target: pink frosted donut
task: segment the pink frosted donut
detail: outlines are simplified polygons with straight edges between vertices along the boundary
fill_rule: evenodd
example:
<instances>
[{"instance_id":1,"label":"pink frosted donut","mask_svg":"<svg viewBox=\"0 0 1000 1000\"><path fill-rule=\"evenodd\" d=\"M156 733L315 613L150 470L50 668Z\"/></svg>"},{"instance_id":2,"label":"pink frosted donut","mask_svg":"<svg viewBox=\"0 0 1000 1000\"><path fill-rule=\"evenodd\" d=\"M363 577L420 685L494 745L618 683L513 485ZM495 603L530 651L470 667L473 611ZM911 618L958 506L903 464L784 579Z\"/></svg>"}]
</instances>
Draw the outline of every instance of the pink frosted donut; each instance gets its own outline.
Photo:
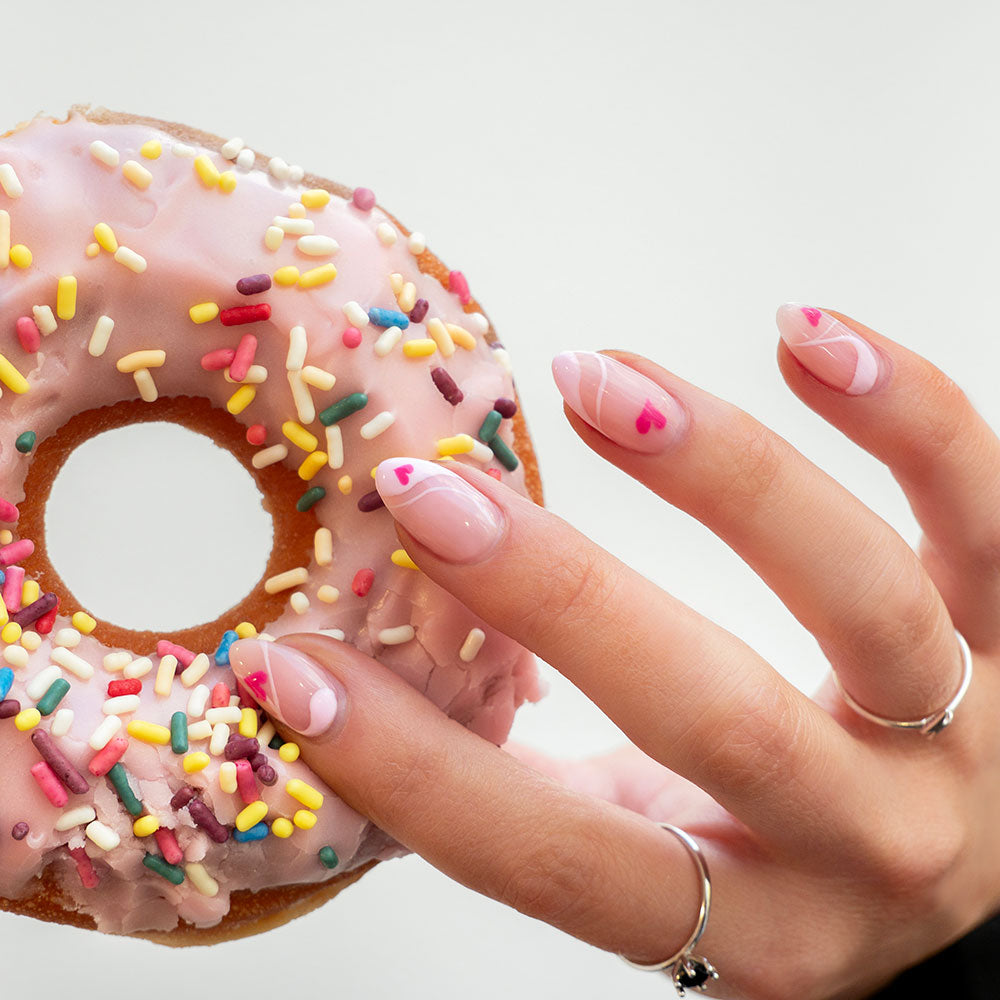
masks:
<instances>
[{"instance_id":1,"label":"pink frosted donut","mask_svg":"<svg viewBox=\"0 0 1000 1000\"><path fill-rule=\"evenodd\" d=\"M254 933L307 910L357 877L367 864L401 850L333 794L280 739L228 668L228 645L239 635L327 631L387 664L452 716L490 741L503 742L518 704L537 695L533 658L425 578L402 551L370 476L379 461L402 454L470 462L539 499L537 479L505 356L460 272L450 272L362 189L348 190L190 128L110 113L74 111L64 123L37 118L0 139L0 561L4 574L0 626L0 909L183 945ZM73 597L47 558L42 513L54 473L75 445L103 428L149 419L182 421L231 449L256 477L274 521L275 543L265 576L246 600L216 621L167 635L131 631L92 617ZM236 818L249 805L253 826L236 831Z\"/></svg>"}]
</instances>

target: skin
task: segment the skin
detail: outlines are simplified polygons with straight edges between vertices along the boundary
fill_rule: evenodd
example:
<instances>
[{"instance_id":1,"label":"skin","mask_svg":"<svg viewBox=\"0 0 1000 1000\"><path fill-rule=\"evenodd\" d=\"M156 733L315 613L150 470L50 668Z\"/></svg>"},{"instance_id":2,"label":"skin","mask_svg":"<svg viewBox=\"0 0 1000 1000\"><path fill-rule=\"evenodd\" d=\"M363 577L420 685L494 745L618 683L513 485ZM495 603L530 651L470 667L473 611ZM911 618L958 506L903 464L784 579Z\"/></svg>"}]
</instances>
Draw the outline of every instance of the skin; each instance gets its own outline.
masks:
<instances>
[{"instance_id":1,"label":"skin","mask_svg":"<svg viewBox=\"0 0 1000 1000\"><path fill-rule=\"evenodd\" d=\"M949 701L962 675L954 628L965 634L974 655L974 680L952 726L932 738L877 726L852 713L829 682L810 700L745 644L645 580L556 517L470 467L453 470L500 508L506 528L499 543L479 562L453 566L399 526L400 541L425 574L564 673L627 733L635 745L581 766L554 762L526 750L501 751L460 728L379 663L323 636L290 636L281 640L325 666L346 692L342 719L327 734L300 741L305 759L347 802L454 879L600 947L651 963L680 948L692 928L700 891L686 850L652 821L667 821L686 829L703 847L714 883L711 918L698 949L723 973L711 996L808 1000L865 997L900 971L963 935L1000 908L1000 735L996 723L1000 689L1000 443L955 385L929 362L850 319L837 316L876 349L884 374L872 392L851 397L818 381L780 344L777 361L788 385L803 402L891 469L925 532L917 554L889 526L778 436L735 408L636 355L609 352L671 393L687 412L686 430L661 455L625 451L566 409L572 427L597 454L706 524L749 563L819 642L846 689L871 711L892 718L919 718Z\"/></svg>"}]
</instances>

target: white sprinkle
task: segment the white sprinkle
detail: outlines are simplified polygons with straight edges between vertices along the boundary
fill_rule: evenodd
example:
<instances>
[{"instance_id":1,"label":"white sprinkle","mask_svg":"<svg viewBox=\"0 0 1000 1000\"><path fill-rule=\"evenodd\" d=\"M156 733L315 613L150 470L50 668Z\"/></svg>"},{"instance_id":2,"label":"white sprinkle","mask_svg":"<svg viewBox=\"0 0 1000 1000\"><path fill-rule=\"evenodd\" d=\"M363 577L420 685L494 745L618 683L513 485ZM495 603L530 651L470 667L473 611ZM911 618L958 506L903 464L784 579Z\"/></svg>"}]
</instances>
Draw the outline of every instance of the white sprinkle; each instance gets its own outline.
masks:
<instances>
[{"instance_id":1,"label":"white sprinkle","mask_svg":"<svg viewBox=\"0 0 1000 1000\"><path fill-rule=\"evenodd\" d=\"M319 257L331 256L339 250L339 244L331 237L320 235L307 235L299 238L296 245L298 250L305 255Z\"/></svg>"},{"instance_id":2,"label":"white sprinkle","mask_svg":"<svg viewBox=\"0 0 1000 1000\"><path fill-rule=\"evenodd\" d=\"M288 217L293 218L304 218L306 215L306 207L300 202L294 202L289 205L287 212Z\"/></svg>"},{"instance_id":3,"label":"white sprinkle","mask_svg":"<svg viewBox=\"0 0 1000 1000\"><path fill-rule=\"evenodd\" d=\"M206 711L205 716L206 721L215 726L219 724L236 725L240 722L241 716L241 710L238 705L234 705L220 708L211 708Z\"/></svg>"},{"instance_id":4,"label":"white sprinkle","mask_svg":"<svg viewBox=\"0 0 1000 1000\"><path fill-rule=\"evenodd\" d=\"M472 449L467 453L470 458L482 464L487 464L493 460L494 456L492 449L482 442L474 439Z\"/></svg>"},{"instance_id":5,"label":"white sprinkle","mask_svg":"<svg viewBox=\"0 0 1000 1000\"><path fill-rule=\"evenodd\" d=\"M382 411L366 423L360 427L360 434L363 439L370 440L378 436L388 429L395 421L395 415L390 411Z\"/></svg>"},{"instance_id":6,"label":"white sprinkle","mask_svg":"<svg viewBox=\"0 0 1000 1000\"><path fill-rule=\"evenodd\" d=\"M51 734L56 737L61 737L67 735L71 729L74 718L74 713L72 709L60 709L54 714L50 728Z\"/></svg>"},{"instance_id":7,"label":"white sprinkle","mask_svg":"<svg viewBox=\"0 0 1000 1000\"><path fill-rule=\"evenodd\" d=\"M342 468L344 464L344 452L342 431L337 423L326 428L325 436L326 438L326 448L329 467L336 470Z\"/></svg>"},{"instance_id":8,"label":"white sprinkle","mask_svg":"<svg viewBox=\"0 0 1000 1000\"><path fill-rule=\"evenodd\" d=\"M308 596L304 593L300 591L296 591L289 597L289 603L292 609L295 613L300 615L305 613L310 608L310 602Z\"/></svg>"},{"instance_id":9,"label":"white sprinkle","mask_svg":"<svg viewBox=\"0 0 1000 1000\"><path fill-rule=\"evenodd\" d=\"M178 663L177 658L172 654L167 654L162 657L158 666L154 687L154 692L160 697L170 697Z\"/></svg>"},{"instance_id":10,"label":"white sprinkle","mask_svg":"<svg viewBox=\"0 0 1000 1000\"><path fill-rule=\"evenodd\" d=\"M407 624L394 627L386 628L379 631L378 636L378 641L385 645L398 645L412 640L415 635L415 631L412 625Z\"/></svg>"},{"instance_id":11,"label":"white sprinkle","mask_svg":"<svg viewBox=\"0 0 1000 1000\"><path fill-rule=\"evenodd\" d=\"M325 635L342 642L345 638L345 633L340 629L333 628L331 629L325 629L317 630L319 634Z\"/></svg>"},{"instance_id":12,"label":"white sprinkle","mask_svg":"<svg viewBox=\"0 0 1000 1000\"><path fill-rule=\"evenodd\" d=\"M471 332L483 336L489 331L489 321L482 312L473 312L465 315L464 320L467 324Z\"/></svg>"},{"instance_id":13,"label":"white sprinkle","mask_svg":"<svg viewBox=\"0 0 1000 1000\"><path fill-rule=\"evenodd\" d=\"M289 179L290 167L284 160L279 157L272 157L269 161L267 167L268 172L279 181L285 181Z\"/></svg>"},{"instance_id":14,"label":"white sprinkle","mask_svg":"<svg viewBox=\"0 0 1000 1000\"><path fill-rule=\"evenodd\" d=\"M42 642L41 636L36 631L29 630L22 633L20 642L23 647L30 652L37 650L40 646ZM2 544L7 544L12 537L8 531L8 537ZM3 533L0 533L1 538Z\"/></svg>"},{"instance_id":15,"label":"white sprinkle","mask_svg":"<svg viewBox=\"0 0 1000 1000\"><path fill-rule=\"evenodd\" d=\"M389 275L389 280L390 286L394 294L398 298L402 291L404 286L404 281L403 276L399 273L394 272Z\"/></svg>"},{"instance_id":16,"label":"white sprinkle","mask_svg":"<svg viewBox=\"0 0 1000 1000\"><path fill-rule=\"evenodd\" d=\"M294 164L289 166L288 180L293 183L297 184L304 178L305 172L304 168L298 165Z\"/></svg>"},{"instance_id":17,"label":"white sprinkle","mask_svg":"<svg viewBox=\"0 0 1000 1000\"><path fill-rule=\"evenodd\" d=\"M117 651L105 655L103 662L104 670L110 673L116 673L120 672L133 661L132 655L124 651Z\"/></svg>"},{"instance_id":18,"label":"white sprinkle","mask_svg":"<svg viewBox=\"0 0 1000 1000\"><path fill-rule=\"evenodd\" d=\"M115 831L106 825L95 819L87 825L85 832L87 837L102 850L109 851L119 846L120 842L120 837Z\"/></svg>"},{"instance_id":19,"label":"white sprinkle","mask_svg":"<svg viewBox=\"0 0 1000 1000\"><path fill-rule=\"evenodd\" d=\"M139 708L140 702L139 695L131 694L133 695L122 695L106 699L102 706L103 713L108 716L115 716L134 712Z\"/></svg>"},{"instance_id":20,"label":"white sprinkle","mask_svg":"<svg viewBox=\"0 0 1000 1000\"><path fill-rule=\"evenodd\" d=\"M464 662L468 663L473 661L476 657L484 644L486 636L484 631L478 628L474 628L469 631L462 645L459 654L460 659Z\"/></svg>"},{"instance_id":21,"label":"white sprinkle","mask_svg":"<svg viewBox=\"0 0 1000 1000\"><path fill-rule=\"evenodd\" d=\"M123 174L128 181L141 190L146 190L152 184L153 176L149 170L139 163L133 160L129 160L122 166Z\"/></svg>"},{"instance_id":22,"label":"white sprinkle","mask_svg":"<svg viewBox=\"0 0 1000 1000\"><path fill-rule=\"evenodd\" d=\"M313 220L305 218L296 219L287 217L277 216L273 220L272 225L281 229L285 234L297 236L305 236L312 235L315 228L315 224Z\"/></svg>"},{"instance_id":23,"label":"white sprinkle","mask_svg":"<svg viewBox=\"0 0 1000 1000\"><path fill-rule=\"evenodd\" d=\"M336 382L336 377L331 373L323 369L312 365L304 366L301 372L302 380L308 385L322 391L328 391L333 388Z\"/></svg>"},{"instance_id":24,"label":"white sprinkle","mask_svg":"<svg viewBox=\"0 0 1000 1000\"><path fill-rule=\"evenodd\" d=\"M154 380L150 372L147 368L140 368L133 372L134 380L142 400L149 403L154 402L158 399L158 391Z\"/></svg>"},{"instance_id":25,"label":"white sprinkle","mask_svg":"<svg viewBox=\"0 0 1000 1000\"><path fill-rule=\"evenodd\" d=\"M237 168L245 172L247 172L253 168L255 164L255 154L250 148L244 148L239 153L236 159Z\"/></svg>"},{"instance_id":26,"label":"white sprinkle","mask_svg":"<svg viewBox=\"0 0 1000 1000\"><path fill-rule=\"evenodd\" d=\"M305 328L297 325L290 330L289 337L289 346L286 361L286 371L300 371L304 365L308 344Z\"/></svg>"},{"instance_id":27,"label":"white sprinkle","mask_svg":"<svg viewBox=\"0 0 1000 1000\"><path fill-rule=\"evenodd\" d=\"M417 296L415 283L411 282L406 282L403 286L399 294L397 299L399 307L403 312L409 313L415 305Z\"/></svg>"},{"instance_id":28,"label":"white sprinkle","mask_svg":"<svg viewBox=\"0 0 1000 1000\"><path fill-rule=\"evenodd\" d=\"M255 453L251 459L254 469L261 469L284 460L288 454L288 448L283 444L276 444Z\"/></svg>"},{"instance_id":29,"label":"white sprinkle","mask_svg":"<svg viewBox=\"0 0 1000 1000\"><path fill-rule=\"evenodd\" d=\"M262 384L268 379L268 371L266 367L256 364L252 364L248 369L247 373L242 382L238 383L231 376L228 366L224 371L225 380L231 384Z\"/></svg>"},{"instance_id":30,"label":"white sprinkle","mask_svg":"<svg viewBox=\"0 0 1000 1000\"><path fill-rule=\"evenodd\" d=\"M105 718L98 726L91 735L88 742L90 747L96 751L102 750L121 729L123 725L121 718L117 715L112 715Z\"/></svg>"},{"instance_id":31,"label":"white sprinkle","mask_svg":"<svg viewBox=\"0 0 1000 1000\"><path fill-rule=\"evenodd\" d=\"M235 161L245 146L244 139L237 137L233 137L226 142L221 148L220 153L226 160Z\"/></svg>"},{"instance_id":32,"label":"white sprinkle","mask_svg":"<svg viewBox=\"0 0 1000 1000\"><path fill-rule=\"evenodd\" d=\"M331 585L323 585L317 589L317 598L324 603L331 604L336 603L339 598L339 590Z\"/></svg>"},{"instance_id":33,"label":"white sprinkle","mask_svg":"<svg viewBox=\"0 0 1000 1000\"><path fill-rule=\"evenodd\" d=\"M300 371L287 371L287 377L299 422L303 425L307 425L315 419L316 415L315 405L308 387L304 382Z\"/></svg>"},{"instance_id":34,"label":"white sprinkle","mask_svg":"<svg viewBox=\"0 0 1000 1000\"><path fill-rule=\"evenodd\" d=\"M276 734L276 729L271 721L267 720L258 730L257 738L260 746L265 747L269 744L271 740Z\"/></svg>"},{"instance_id":35,"label":"white sprinkle","mask_svg":"<svg viewBox=\"0 0 1000 1000\"><path fill-rule=\"evenodd\" d=\"M79 645L82 637L80 632L77 629L70 627L60 629L55 633L54 640L55 645L72 649Z\"/></svg>"},{"instance_id":36,"label":"white sprinkle","mask_svg":"<svg viewBox=\"0 0 1000 1000\"><path fill-rule=\"evenodd\" d=\"M120 245L114 255L115 261L123 265L135 273L143 273L147 268L147 261L140 255L126 246Z\"/></svg>"},{"instance_id":37,"label":"white sprinkle","mask_svg":"<svg viewBox=\"0 0 1000 1000\"><path fill-rule=\"evenodd\" d=\"M341 308L349 323L354 327L360 330L367 326L370 321L367 312L355 301L349 301Z\"/></svg>"},{"instance_id":38,"label":"white sprinkle","mask_svg":"<svg viewBox=\"0 0 1000 1000\"><path fill-rule=\"evenodd\" d=\"M88 349L89 354L94 357L102 357L108 345L114 326L114 321L106 315L102 315L97 321L93 332L89 342Z\"/></svg>"},{"instance_id":39,"label":"white sprinkle","mask_svg":"<svg viewBox=\"0 0 1000 1000\"><path fill-rule=\"evenodd\" d=\"M209 739L213 734L213 726L205 720L201 720L188 725L188 736L190 741L199 741Z\"/></svg>"},{"instance_id":40,"label":"white sprinkle","mask_svg":"<svg viewBox=\"0 0 1000 1000\"><path fill-rule=\"evenodd\" d=\"M221 756L229 739L230 733L229 726L223 722L219 722L213 726L209 748L209 751L212 756ZM224 711L220 709L208 711ZM239 714L238 708L236 713Z\"/></svg>"},{"instance_id":41,"label":"white sprinkle","mask_svg":"<svg viewBox=\"0 0 1000 1000\"><path fill-rule=\"evenodd\" d=\"M52 683L62 677L62 673L59 667L53 665L42 670L26 684L25 692L30 699L37 701L41 699Z\"/></svg>"},{"instance_id":42,"label":"white sprinkle","mask_svg":"<svg viewBox=\"0 0 1000 1000\"><path fill-rule=\"evenodd\" d=\"M419 232L412 232L408 239L408 248L410 253L414 255L418 255L422 253L426 250L426 239L423 233Z\"/></svg>"},{"instance_id":43,"label":"white sprinkle","mask_svg":"<svg viewBox=\"0 0 1000 1000\"><path fill-rule=\"evenodd\" d=\"M57 831L64 832L81 825L87 824L96 818L96 813L93 807L86 805L82 805L65 810L54 823L54 827Z\"/></svg>"},{"instance_id":44,"label":"white sprinkle","mask_svg":"<svg viewBox=\"0 0 1000 1000\"><path fill-rule=\"evenodd\" d=\"M280 248L284 239L284 230L277 226L271 225L266 229L264 239L265 246L268 250L275 251Z\"/></svg>"},{"instance_id":45,"label":"white sprinkle","mask_svg":"<svg viewBox=\"0 0 1000 1000\"><path fill-rule=\"evenodd\" d=\"M204 713L208 705L210 697L210 690L208 686L203 684L199 684L194 689L189 697L186 709L186 714L192 718L200 718Z\"/></svg>"},{"instance_id":46,"label":"white sprinkle","mask_svg":"<svg viewBox=\"0 0 1000 1000\"><path fill-rule=\"evenodd\" d=\"M373 346L373 348L377 356L384 357L388 355L400 340L402 336L402 331L400 327L392 326L386 329L378 338Z\"/></svg>"},{"instance_id":47,"label":"white sprinkle","mask_svg":"<svg viewBox=\"0 0 1000 1000\"><path fill-rule=\"evenodd\" d=\"M123 677L130 679L134 679L143 677L151 671L153 667L151 659L147 657L141 657L133 660L123 668Z\"/></svg>"},{"instance_id":48,"label":"white sprinkle","mask_svg":"<svg viewBox=\"0 0 1000 1000\"><path fill-rule=\"evenodd\" d=\"M309 577L308 569L302 566L273 576L265 580L265 593L274 594L300 586L308 581Z\"/></svg>"},{"instance_id":49,"label":"white sprinkle","mask_svg":"<svg viewBox=\"0 0 1000 1000\"><path fill-rule=\"evenodd\" d=\"M183 670L180 675L180 679L183 686L187 688L191 688L206 675L211 665L211 661L206 653L199 653L194 658L188 667Z\"/></svg>"},{"instance_id":50,"label":"white sprinkle","mask_svg":"<svg viewBox=\"0 0 1000 1000\"><path fill-rule=\"evenodd\" d=\"M203 865L197 862L185 863L185 873L192 884L199 893L211 899L218 895L219 889L218 882L211 877Z\"/></svg>"},{"instance_id":51,"label":"white sprinkle","mask_svg":"<svg viewBox=\"0 0 1000 1000\"><path fill-rule=\"evenodd\" d=\"M5 210L0 210L0 271L9 265L10 241L10 214Z\"/></svg>"},{"instance_id":52,"label":"white sprinkle","mask_svg":"<svg viewBox=\"0 0 1000 1000\"><path fill-rule=\"evenodd\" d=\"M172 143L172 152L174 156L185 158L194 158L197 154L197 149L187 144L178 142Z\"/></svg>"},{"instance_id":53,"label":"white sprinkle","mask_svg":"<svg viewBox=\"0 0 1000 1000\"><path fill-rule=\"evenodd\" d=\"M95 140L89 147L91 155L97 160L107 166L115 168L119 165L120 157L119 152L106 143L100 140Z\"/></svg>"},{"instance_id":54,"label":"white sprinkle","mask_svg":"<svg viewBox=\"0 0 1000 1000\"><path fill-rule=\"evenodd\" d=\"M316 530L314 537L314 554L315 560L318 566L326 566L332 563L333 542L331 529L325 527L321 527Z\"/></svg>"},{"instance_id":55,"label":"white sprinkle","mask_svg":"<svg viewBox=\"0 0 1000 1000\"><path fill-rule=\"evenodd\" d=\"M41 333L47 336L54 332L58 327L54 316L51 307L46 305L42 306L33 306L32 310L35 321Z\"/></svg>"},{"instance_id":56,"label":"white sprinkle","mask_svg":"<svg viewBox=\"0 0 1000 1000\"><path fill-rule=\"evenodd\" d=\"M3 657L5 662L15 669L26 667L29 661L29 651L22 646L16 646L12 645L5 647Z\"/></svg>"},{"instance_id":57,"label":"white sprinkle","mask_svg":"<svg viewBox=\"0 0 1000 1000\"><path fill-rule=\"evenodd\" d=\"M513 374L508 352L503 348L496 348L492 353L506 373Z\"/></svg>"},{"instance_id":58,"label":"white sprinkle","mask_svg":"<svg viewBox=\"0 0 1000 1000\"><path fill-rule=\"evenodd\" d=\"M376 228L376 233L377 237L382 244L387 247L391 246L397 242L397 233L394 227L387 223L382 221Z\"/></svg>"},{"instance_id":59,"label":"white sprinkle","mask_svg":"<svg viewBox=\"0 0 1000 1000\"><path fill-rule=\"evenodd\" d=\"M51 650L50 655L51 660L82 680L88 680L93 676L94 668L90 663L66 648L58 647Z\"/></svg>"}]
</instances>

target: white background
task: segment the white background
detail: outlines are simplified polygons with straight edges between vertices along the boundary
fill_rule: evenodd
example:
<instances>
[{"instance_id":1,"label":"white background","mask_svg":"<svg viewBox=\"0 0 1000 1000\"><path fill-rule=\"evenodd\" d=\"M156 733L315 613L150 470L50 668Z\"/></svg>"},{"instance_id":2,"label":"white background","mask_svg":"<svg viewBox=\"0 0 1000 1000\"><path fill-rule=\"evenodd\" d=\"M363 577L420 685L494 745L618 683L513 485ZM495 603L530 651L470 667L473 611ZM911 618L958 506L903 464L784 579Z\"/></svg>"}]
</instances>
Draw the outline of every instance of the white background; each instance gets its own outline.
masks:
<instances>
[{"instance_id":1,"label":"white background","mask_svg":"<svg viewBox=\"0 0 1000 1000\"><path fill-rule=\"evenodd\" d=\"M443 3L116 3L5 3L0 125L82 101L188 122L353 185L363 184L468 279L513 355L521 395L542 461L549 506L658 583L749 641L799 684L811 687L824 668L815 646L750 571L696 522L656 500L588 452L566 425L548 370L551 355L566 348L630 347L738 404L779 430L915 541L913 521L887 473L796 402L776 372L773 309L787 298L842 309L947 367L994 422L1000 423L997 383L998 17L990 2L709 2ZM330 907L259 939L180 953L0 915L4 995L21 989L84 997L140 991L151 999L184 993L282 995L295 988L320 996L454 998L663 997L666 984L456 886L414 858L382 866ZM585 754L614 744L615 731L556 675L550 700L521 714L515 734L559 754ZM107 976L107 993L82 976Z\"/></svg>"}]
</instances>

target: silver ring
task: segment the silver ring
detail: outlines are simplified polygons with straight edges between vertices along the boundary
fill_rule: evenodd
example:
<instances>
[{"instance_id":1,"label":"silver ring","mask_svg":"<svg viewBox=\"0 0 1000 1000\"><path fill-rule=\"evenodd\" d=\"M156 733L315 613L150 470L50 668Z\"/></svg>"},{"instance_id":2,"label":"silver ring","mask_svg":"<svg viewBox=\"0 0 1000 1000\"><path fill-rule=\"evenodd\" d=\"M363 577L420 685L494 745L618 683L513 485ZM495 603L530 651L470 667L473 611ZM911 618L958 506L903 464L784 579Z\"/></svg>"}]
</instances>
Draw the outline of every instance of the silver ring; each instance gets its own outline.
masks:
<instances>
[{"instance_id":1,"label":"silver ring","mask_svg":"<svg viewBox=\"0 0 1000 1000\"><path fill-rule=\"evenodd\" d=\"M620 958L631 967L643 971L664 971L671 979L679 996L684 997L686 989L695 989L704 993L712 980L718 979L719 975L714 966L704 957L693 953L692 949L696 946L705 929L709 915L711 899L711 883L706 860L697 842L684 830L667 823L658 823L660 827L676 836L687 849L695 864L701 883L701 901L697 921L693 931L683 946L672 956L662 961L646 965L633 962L620 953Z\"/></svg>"},{"instance_id":2,"label":"silver ring","mask_svg":"<svg viewBox=\"0 0 1000 1000\"><path fill-rule=\"evenodd\" d=\"M932 736L945 728L952 722L955 711L967 692L972 678L973 669L971 652L965 638L956 629L955 633L962 654L963 666L963 674L958 690L951 700L942 708L920 719L907 721L890 719L876 715L857 703L844 688L835 670L832 677L841 696L849 707L860 716L878 725L889 728L917 730L923 735Z\"/></svg>"}]
</instances>

